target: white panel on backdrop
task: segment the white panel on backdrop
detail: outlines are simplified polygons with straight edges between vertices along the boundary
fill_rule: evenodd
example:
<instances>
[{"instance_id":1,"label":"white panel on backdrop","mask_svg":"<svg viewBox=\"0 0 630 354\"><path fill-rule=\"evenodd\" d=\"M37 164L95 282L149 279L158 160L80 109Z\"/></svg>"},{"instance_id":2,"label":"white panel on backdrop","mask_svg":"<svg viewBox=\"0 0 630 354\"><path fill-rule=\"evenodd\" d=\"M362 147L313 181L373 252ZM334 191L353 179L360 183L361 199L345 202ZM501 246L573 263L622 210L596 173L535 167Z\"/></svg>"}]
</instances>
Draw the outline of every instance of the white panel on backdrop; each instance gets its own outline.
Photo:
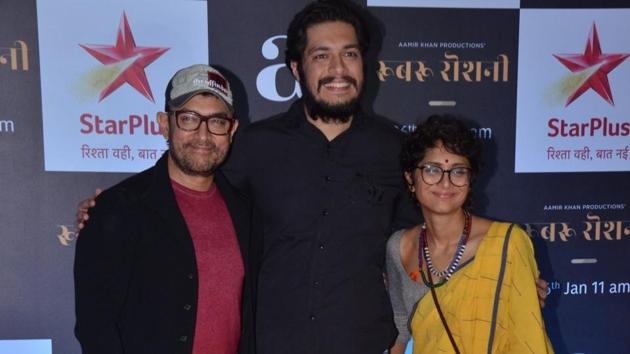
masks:
<instances>
[{"instance_id":1,"label":"white panel on backdrop","mask_svg":"<svg viewBox=\"0 0 630 354\"><path fill-rule=\"evenodd\" d=\"M515 172L579 172L630 171L630 42L627 37L630 32L630 9L591 10L566 10L521 10L520 27L515 164Z\"/></svg>"},{"instance_id":2,"label":"white panel on backdrop","mask_svg":"<svg viewBox=\"0 0 630 354\"><path fill-rule=\"evenodd\" d=\"M164 109L164 91L169 79L177 69L191 64L208 62L207 2L203 1L144 0L140 1L89 1L69 0L53 1L37 0L45 158L45 170L50 171L84 171L135 172L152 165L166 147L163 137L159 134L155 113Z\"/></svg>"},{"instance_id":3,"label":"white panel on backdrop","mask_svg":"<svg viewBox=\"0 0 630 354\"><path fill-rule=\"evenodd\" d=\"M257 90L261 96L270 101L279 102L283 102L288 101L297 97L301 97L301 90L298 82L296 81L292 92L285 96L280 94L276 85L276 78L278 71L287 70L285 62L268 66L260 71L256 78L256 86ZM280 39L286 39L286 35L277 35L269 38L263 42L261 49L261 53L266 60L277 60L280 55L280 49L274 41Z\"/></svg>"},{"instance_id":4,"label":"white panel on backdrop","mask_svg":"<svg viewBox=\"0 0 630 354\"><path fill-rule=\"evenodd\" d=\"M32 340L0 340L0 354L52 354L52 341L49 339L36 339Z\"/></svg>"},{"instance_id":5,"label":"white panel on backdrop","mask_svg":"<svg viewBox=\"0 0 630 354\"><path fill-rule=\"evenodd\" d=\"M396 7L415 7L448 8L520 8L520 0L367 0L367 6Z\"/></svg>"}]
</instances>

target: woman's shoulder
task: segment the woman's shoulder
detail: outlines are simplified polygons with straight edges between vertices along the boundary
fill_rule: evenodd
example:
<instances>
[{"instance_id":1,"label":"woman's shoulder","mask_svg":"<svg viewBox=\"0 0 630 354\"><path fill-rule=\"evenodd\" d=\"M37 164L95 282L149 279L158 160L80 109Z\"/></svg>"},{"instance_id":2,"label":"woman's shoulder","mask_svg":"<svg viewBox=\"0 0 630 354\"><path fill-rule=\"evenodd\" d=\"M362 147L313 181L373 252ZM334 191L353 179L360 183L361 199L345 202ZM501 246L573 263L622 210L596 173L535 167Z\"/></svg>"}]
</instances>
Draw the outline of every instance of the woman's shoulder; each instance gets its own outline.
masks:
<instances>
[{"instance_id":1,"label":"woman's shoulder","mask_svg":"<svg viewBox=\"0 0 630 354\"><path fill-rule=\"evenodd\" d=\"M489 219L482 219L484 224L486 224L486 235L492 237L502 236L506 236L508 233L513 234L517 233L521 234L525 234L525 231L517 223L506 221L500 221Z\"/></svg>"},{"instance_id":2,"label":"woman's shoulder","mask_svg":"<svg viewBox=\"0 0 630 354\"><path fill-rule=\"evenodd\" d=\"M527 233L519 224L514 222L497 221L493 221L488 231L489 234L493 234L498 236L502 236L519 237L519 238L524 236L528 237Z\"/></svg>"},{"instance_id":3,"label":"woman's shoulder","mask_svg":"<svg viewBox=\"0 0 630 354\"><path fill-rule=\"evenodd\" d=\"M400 249L400 247L405 247L403 246L408 245L412 238L412 236L415 232L415 230L419 229L419 224L415 226L410 228L402 229L398 230L391 234L387 242L387 246L388 250L395 247L395 248Z\"/></svg>"},{"instance_id":4,"label":"woman's shoulder","mask_svg":"<svg viewBox=\"0 0 630 354\"><path fill-rule=\"evenodd\" d=\"M404 268L403 264L405 264L408 260L408 254L415 253L414 249L417 250L417 238L413 236L416 234L419 229L419 225L416 226L411 228L398 230L392 234L387 242L387 257L392 260L398 260L394 263Z\"/></svg>"},{"instance_id":5,"label":"woman's shoulder","mask_svg":"<svg viewBox=\"0 0 630 354\"><path fill-rule=\"evenodd\" d=\"M395 231L389 238L387 242L386 249L386 254L388 259L392 260L400 257L400 244L402 236L406 229L400 229L402 230Z\"/></svg>"},{"instance_id":6,"label":"woman's shoulder","mask_svg":"<svg viewBox=\"0 0 630 354\"><path fill-rule=\"evenodd\" d=\"M486 237L488 239L494 239L498 244L503 245L504 241L508 241L509 246L510 248L527 249L532 249L532 244L529 235L518 223L497 221L492 221L492 223L488 230Z\"/></svg>"},{"instance_id":7,"label":"woman's shoulder","mask_svg":"<svg viewBox=\"0 0 630 354\"><path fill-rule=\"evenodd\" d=\"M388 243L395 242L399 242L402 235L407 229L401 229L394 232L389 236Z\"/></svg>"}]
</instances>

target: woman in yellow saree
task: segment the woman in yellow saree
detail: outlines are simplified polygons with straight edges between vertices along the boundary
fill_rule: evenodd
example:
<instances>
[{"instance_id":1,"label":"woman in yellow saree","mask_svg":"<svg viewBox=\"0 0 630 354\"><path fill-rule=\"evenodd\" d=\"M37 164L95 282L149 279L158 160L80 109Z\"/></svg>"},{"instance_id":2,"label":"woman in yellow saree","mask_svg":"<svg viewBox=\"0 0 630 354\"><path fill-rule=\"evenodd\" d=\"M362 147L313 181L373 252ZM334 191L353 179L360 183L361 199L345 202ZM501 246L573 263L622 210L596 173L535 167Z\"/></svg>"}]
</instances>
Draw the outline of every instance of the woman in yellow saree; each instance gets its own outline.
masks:
<instances>
[{"instance_id":1,"label":"woman in yellow saree","mask_svg":"<svg viewBox=\"0 0 630 354\"><path fill-rule=\"evenodd\" d=\"M421 207L425 222L412 228L400 231L396 242L399 247L401 269L412 270L408 275L429 290L418 302L408 323L414 340L413 353L465 353L469 354L492 353L554 353L546 333L538 301L535 279L538 272L530 239L521 228L513 224L494 221L471 214L466 210L470 202L470 186L479 171L481 149L480 144L461 120L448 116L432 116L411 135L403 147L401 160L410 191Z\"/></svg>"}]
</instances>

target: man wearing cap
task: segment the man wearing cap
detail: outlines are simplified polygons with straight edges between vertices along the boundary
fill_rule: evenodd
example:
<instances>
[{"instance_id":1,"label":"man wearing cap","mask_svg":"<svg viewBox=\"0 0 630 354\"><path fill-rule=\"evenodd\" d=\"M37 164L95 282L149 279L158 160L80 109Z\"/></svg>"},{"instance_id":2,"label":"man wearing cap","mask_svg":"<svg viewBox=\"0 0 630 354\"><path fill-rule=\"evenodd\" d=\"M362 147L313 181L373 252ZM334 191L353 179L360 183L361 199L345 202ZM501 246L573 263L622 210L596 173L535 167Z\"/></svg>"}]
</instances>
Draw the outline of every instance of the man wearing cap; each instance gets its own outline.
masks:
<instances>
[{"instance_id":1,"label":"man wearing cap","mask_svg":"<svg viewBox=\"0 0 630 354\"><path fill-rule=\"evenodd\" d=\"M251 286L246 263L250 229L250 208L246 201L232 189L221 172L216 169L225 159L238 122L233 115L232 93L228 82L217 70L205 65L196 65L177 71L166 89L165 111L157 114L160 129L170 147L154 166L101 193L77 244L75 262L76 332L84 354L152 353L224 353L249 352L250 325L252 321Z\"/></svg>"}]
</instances>

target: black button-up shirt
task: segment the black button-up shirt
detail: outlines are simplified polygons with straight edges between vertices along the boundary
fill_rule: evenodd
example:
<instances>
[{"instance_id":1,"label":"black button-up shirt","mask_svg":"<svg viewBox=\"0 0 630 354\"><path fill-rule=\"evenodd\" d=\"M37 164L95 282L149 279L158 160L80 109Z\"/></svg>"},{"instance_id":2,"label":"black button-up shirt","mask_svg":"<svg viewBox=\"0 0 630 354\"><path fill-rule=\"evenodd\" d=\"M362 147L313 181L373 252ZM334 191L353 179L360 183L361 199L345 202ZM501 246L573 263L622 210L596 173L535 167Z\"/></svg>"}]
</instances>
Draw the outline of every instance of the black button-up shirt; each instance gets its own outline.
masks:
<instances>
[{"instance_id":1,"label":"black button-up shirt","mask_svg":"<svg viewBox=\"0 0 630 354\"><path fill-rule=\"evenodd\" d=\"M361 114L355 115L350 128L331 141L305 118L302 101L297 101L286 113L252 124L236 138L231 155L223 170L234 185L250 195L262 216L262 240L259 252L259 266L257 316L257 338L258 354L306 353L381 354L393 341L396 335L390 303L383 282L383 271L385 244L392 230L419 221L418 213L407 196L398 159L402 135L389 121Z\"/></svg>"}]
</instances>

